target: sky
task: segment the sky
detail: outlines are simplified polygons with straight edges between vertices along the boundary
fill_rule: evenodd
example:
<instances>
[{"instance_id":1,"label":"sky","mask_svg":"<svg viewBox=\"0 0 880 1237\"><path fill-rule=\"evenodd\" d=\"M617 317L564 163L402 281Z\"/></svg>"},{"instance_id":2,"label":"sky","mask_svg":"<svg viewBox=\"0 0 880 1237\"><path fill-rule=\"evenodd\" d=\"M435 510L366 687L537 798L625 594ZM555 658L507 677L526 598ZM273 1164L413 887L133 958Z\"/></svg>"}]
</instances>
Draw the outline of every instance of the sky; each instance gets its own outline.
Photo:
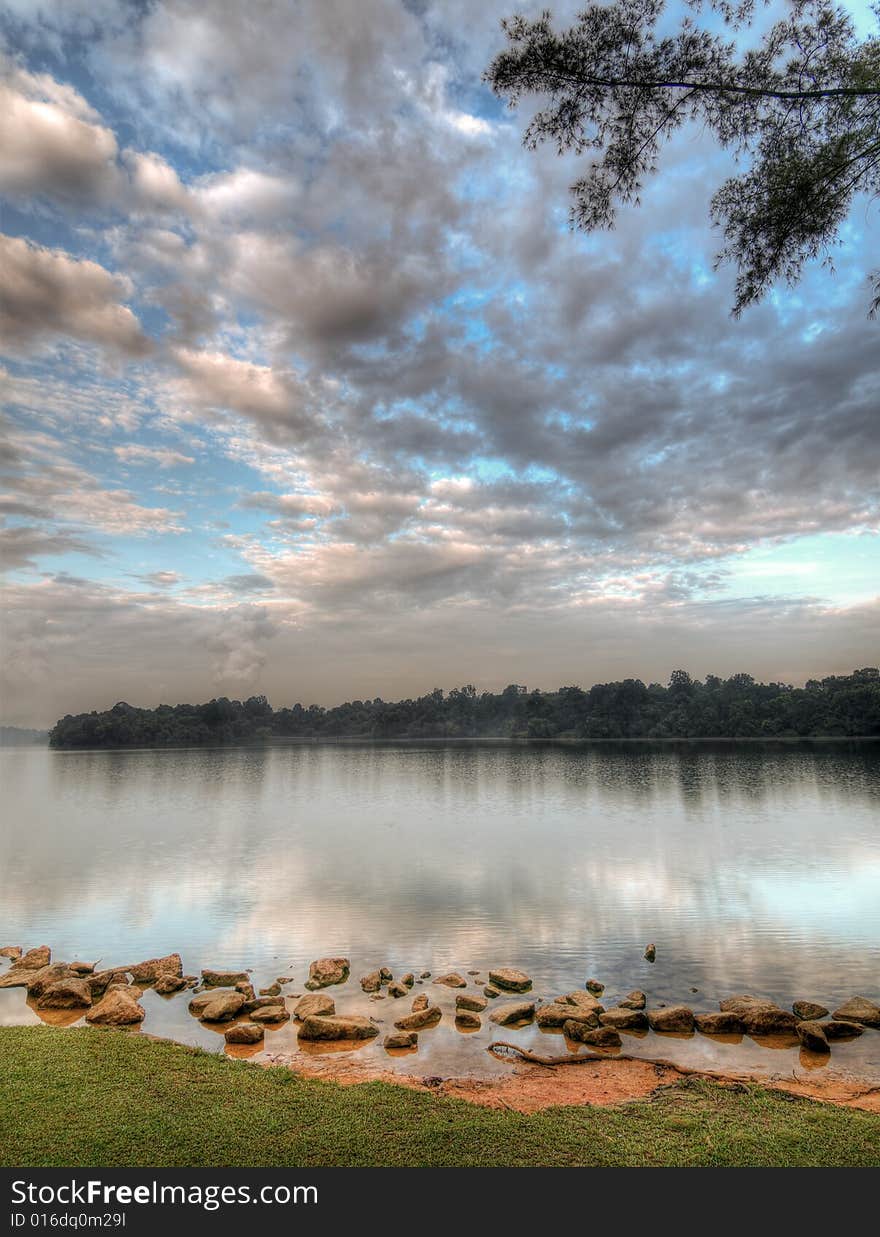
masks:
<instances>
[{"instance_id":1,"label":"sky","mask_svg":"<svg viewBox=\"0 0 880 1237\"><path fill-rule=\"evenodd\" d=\"M708 223L708 198L734 166L705 133L687 128L664 152L659 174L611 233L573 233L567 216L578 160L520 144L532 106L509 110L480 80L503 41L500 18L547 4L457 0L0 0L0 376L3 424L0 544L4 569L0 721L28 726L124 700L143 706L265 693L274 705L408 696L470 682L487 691L515 682L545 689L633 676L664 683L673 669L795 682L877 663L880 599L878 372L880 323L867 320L868 274L878 262L878 206L859 201L844 227L833 273L819 265L733 320L733 271L712 268L719 241ZM580 5L552 6L561 27Z\"/></svg>"}]
</instances>

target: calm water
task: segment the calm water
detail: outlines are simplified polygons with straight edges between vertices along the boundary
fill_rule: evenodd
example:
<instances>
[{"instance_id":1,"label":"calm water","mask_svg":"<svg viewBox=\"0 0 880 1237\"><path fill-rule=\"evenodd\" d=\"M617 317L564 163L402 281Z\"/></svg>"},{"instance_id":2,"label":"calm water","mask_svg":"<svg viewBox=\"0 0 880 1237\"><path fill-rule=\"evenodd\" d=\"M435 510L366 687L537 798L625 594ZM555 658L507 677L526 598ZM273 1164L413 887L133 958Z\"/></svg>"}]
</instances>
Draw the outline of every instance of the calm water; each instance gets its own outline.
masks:
<instances>
[{"instance_id":1,"label":"calm water","mask_svg":"<svg viewBox=\"0 0 880 1237\"><path fill-rule=\"evenodd\" d=\"M831 1007L854 993L880 999L880 743L772 746L740 744L600 745L585 748L430 744L272 747L257 749L54 753L34 748L0 751L5 808L0 833L0 944L51 944L57 959L100 958L105 966L180 950L191 973L204 966L252 968L259 984L292 973L299 993L310 959L331 953L351 956L353 978L386 963L397 973L521 966L534 977L536 995L548 997L595 977L607 984L606 1005L635 986L647 990L650 1003L685 1001L705 1010L730 993L752 991L780 1000L818 999ZM419 1053L394 1062L399 1069L506 1070L485 1053L491 1027L464 1037L447 1016L436 1030L422 1033ZM776 1070L798 1065L797 1048L661 1039L628 1041L626 1050ZM223 1039L188 1016L185 996L166 1000L146 992L147 1030L222 1048ZM836 1047L833 1064L880 1076L880 1032L868 1032L859 1042ZM410 1001L366 1003L356 982L332 990L339 1012L358 1009L390 1023L409 1009ZM0 1022L37 1021L20 990L0 990ZM564 1051L564 1040L532 1029L503 1035L551 1052ZM267 1034L267 1051L297 1052L294 1026ZM389 1063L379 1040L357 1051L358 1062ZM432 997L451 1010L455 994L427 985ZM648 941L658 945L654 966L642 959Z\"/></svg>"}]
</instances>

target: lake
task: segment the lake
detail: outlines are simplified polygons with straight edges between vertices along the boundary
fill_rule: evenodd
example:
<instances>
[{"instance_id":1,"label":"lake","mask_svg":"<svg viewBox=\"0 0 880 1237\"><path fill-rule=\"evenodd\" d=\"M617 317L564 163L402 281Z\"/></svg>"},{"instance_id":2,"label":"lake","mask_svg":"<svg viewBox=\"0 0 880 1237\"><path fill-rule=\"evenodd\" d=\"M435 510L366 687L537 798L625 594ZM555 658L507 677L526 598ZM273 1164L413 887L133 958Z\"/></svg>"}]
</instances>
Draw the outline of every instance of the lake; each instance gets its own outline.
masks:
<instances>
[{"instance_id":1,"label":"lake","mask_svg":"<svg viewBox=\"0 0 880 1237\"><path fill-rule=\"evenodd\" d=\"M880 999L880 743L605 743L582 746L412 742L396 744L315 744L197 750L65 752L19 748L0 752L5 809L0 834L3 879L0 944L51 945L55 957L121 965L178 950L189 973L204 967L252 968L258 985L290 973L299 993L311 959L340 953L351 957L352 980L331 990L339 1012L358 1010L382 1019L384 1033L411 1001L366 1002L356 978L382 965L419 974L519 966L533 977L535 994L548 998L596 978L606 984L606 1005L638 986L653 1004L686 1002L696 1009L715 1009L720 998L743 991L769 996L787 1007L801 997L833 1007L854 994ZM798 1047L650 1036L627 1039L625 1051L770 1072L798 1067ZM402 1071L492 1072L510 1069L484 1052L494 1027L461 1035L447 1012L440 1027L420 1034L420 1052L392 1061ZM187 1014L187 995L165 998L147 991L145 1030L221 1049L224 1038ZM834 1046L833 1066L880 1079L880 1032L869 1031L857 1042ZM0 1022L37 1022L20 989L0 990ZM564 1038L529 1028L500 1036L550 1052L565 1052ZM267 1051L297 1054L295 1025L267 1032ZM357 1051L357 1061L388 1067L380 1037ZM428 982L423 989L451 1012L455 994ZM642 957L649 941L657 945L654 965Z\"/></svg>"}]
</instances>

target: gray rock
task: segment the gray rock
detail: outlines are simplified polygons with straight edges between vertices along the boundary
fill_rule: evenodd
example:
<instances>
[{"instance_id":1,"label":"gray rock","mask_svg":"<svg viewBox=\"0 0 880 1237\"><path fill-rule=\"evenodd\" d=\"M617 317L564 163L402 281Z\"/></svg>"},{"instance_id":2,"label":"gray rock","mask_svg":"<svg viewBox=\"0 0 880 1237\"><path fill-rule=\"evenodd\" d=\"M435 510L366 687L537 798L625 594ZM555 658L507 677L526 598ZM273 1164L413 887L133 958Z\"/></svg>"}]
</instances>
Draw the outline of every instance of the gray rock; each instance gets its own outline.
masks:
<instances>
[{"instance_id":1,"label":"gray rock","mask_svg":"<svg viewBox=\"0 0 880 1237\"><path fill-rule=\"evenodd\" d=\"M489 1017L492 1022L498 1025L507 1026L533 1021L535 1011L535 1002L509 1002L493 1010Z\"/></svg>"}]
</instances>

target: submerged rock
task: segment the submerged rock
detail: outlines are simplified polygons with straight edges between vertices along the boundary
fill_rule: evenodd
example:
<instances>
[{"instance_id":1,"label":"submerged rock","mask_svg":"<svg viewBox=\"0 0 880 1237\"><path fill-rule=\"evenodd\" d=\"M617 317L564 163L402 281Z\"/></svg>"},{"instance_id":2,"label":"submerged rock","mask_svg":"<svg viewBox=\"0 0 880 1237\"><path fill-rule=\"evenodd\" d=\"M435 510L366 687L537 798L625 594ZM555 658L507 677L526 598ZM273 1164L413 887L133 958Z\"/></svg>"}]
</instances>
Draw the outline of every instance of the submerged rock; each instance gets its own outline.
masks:
<instances>
[{"instance_id":1,"label":"submerged rock","mask_svg":"<svg viewBox=\"0 0 880 1237\"><path fill-rule=\"evenodd\" d=\"M698 1013L694 1015L694 1024L697 1030L705 1034L745 1034L745 1026L740 1015L732 1011L720 1012L712 1012Z\"/></svg>"},{"instance_id":2,"label":"submerged rock","mask_svg":"<svg viewBox=\"0 0 880 1237\"><path fill-rule=\"evenodd\" d=\"M379 969L379 973L381 981L384 984L390 983L393 978L393 973L391 969L385 966L384 966Z\"/></svg>"},{"instance_id":3,"label":"submerged rock","mask_svg":"<svg viewBox=\"0 0 880 1237\"><path fill-rule=\"evenodd\" d=\"M647 1011L646 1015L650 1028L656 1032L692 1032L694 1027L694 1017L693 1012L689 1007L682 1005L676 1005Z\"/></svg>"},{"instance_id":4,"label":"submerged rock","mask_svg":"<svg viewBox=\"0 0 880 1237\"><path fill-rule=\"evenodd\" d=\"M202 1009L198 1016L200 1021L208 1023L229 1021L240 1013L245 1003L245 997L240 993L232 991L218 994L214 993L210 994L212 998Z\"/></svg>"},{"instance_id":5,"label":"submerged rock","mask_svg":"<svg viewBox=\"0 0 880 1237\"><path fill-rule=\"evenodd\" d=\"M652 963L656 960L656 946L652 943L646 947L644 954L644 959Z\"/></svg>"},{"instance_id":6,"label":"submerged rock","mask_svg":"<svg viewBox=\"0 0 880 1237\"><path fill-rule=\"evenodd\" d=\"M418 1043L418 1037L417 1033L413 1031L407 1032L397 1032L386 1035L383 1041L383 1047L387 1050L394 1050L409 1049L417 1047Z\"/></svg>"},{"instance_id":7,"label":"submerged rock","mask_svg":"<svg viewBox=\"0 0 880 1237\"><path fill-rule=\"evenodd\" d=\"M482 1025L481 1019L477 1013L465 1010L460 1010L456 1012L455 1023L456 1027L460 1029L472 1030L479 1029Z\"/></svg>"},{"instance_id":8,"label":"submerged rock","mask_svg":"<svg viewBox=\"0 0 880 1237\"><path fill-rule=\"evenodd\" d=\"M624 999L620 1001L618 1007L621 1008L635 1010L644 1010L646 1007L646 994L640 990L633 990Z\"/></svg>"},{"instance_id":9,"label":"submerged rock","mask_svg":"<svg viewBox=\"0 0 880 1237\"><path fill-rule=\"evenodd\" d=\"M453 988L463 988L467 986L467 981L459 974L454 972L440 976L433 980L434 984L441 985Z\"/></svg>"},{"instance_id":10,"label":"submerged rock","mask_svg":"<svg viewBox=\"0 0 880 1237\"><path fill-rule=\"evenodd\" d=\"M484 996L466 994L456 996L456 1010L480 1013L484 1011L489 1003Z\"/></svg>"},{"instance_id":11,"label":"submerged rock","mask_svg":"<svg viewBox=\"0 0 880 1237\"><path fill-rule=\"evenodd\" d=\"M603 1026L592 1028L584 1022L569 1020L563 1026L564 1034L570 1039L594 1047L609 1048L620 1047L622 1043L621 1037L616 1029L610 1026Z\"/></svg>"},{"instance_id":12,"label":"submerged rock","mask_svg":"<svg viewBox=\"0 0 880 1237\"><path fill-rule=\"evenodd\" d=\"M802 1045L811 1052L826 1053L830 1052L829 1044L822 1024L814 1020L801 1020L796 1027L796 1032Z\"/></svg>"},{"instance_id":13,"label":"submerged rock","mask_svg":"<svg viewBox=\"0 0 880 1237\"><path fill-rule=\"evenodd\" d=\"M431 977L431 972L426 970L426 971L421 972L420 977L423 980L427 979Z\"/></svg>"},{"instance_id":14,"label":"submerged rock","mask_svg":"<svg viewBox=\"0 0 880 1237\"><path fill-rule=\"evenodd\" d=\"M523 993L531 990L532 980L524 971L513 968L504 967L489 971L489 983L502 991Z\"/></svg>"},{"instance_id":15,"label":"submerged rock","mask_svg":"<svg viewBox=\"0 0 880 1237\"><path fill-rule=\"evenodd\" d=\"M858 1037L864 1033L864 1027L856 1023L843 1020L834 1019L820 1024L825 1035L829 1041L844 1040Z\"/></svg>"},{"instance_id":16,"label":"submerged rock","mask_svg":"<svg viewBox=\"0 0 880 1237\"><path fill-rule=\"evenodd\" d=\"M132 994L130 987L114 986L99 1002L88 1010L85 1016L88 1023L96 1025L121 1026L132 1025L142 1022L145 1017L145 1011Z\"/></svg>"},{"instance_id":17,"label":"submerged rock","mask_svg":"<svg viewBox=\"0 0 880 1237\"><path fill-rule=\"evenodd\" d=\"M495 1009L489 1016L491 1021L497 1025L508 1026L532 1021L535 1014L535 1002L509 1002Z\"/></svg>"},{"instance_id":18,"label":"submerged rock","mask_svg":"<svg viewBox=\"0 0 880 1237\"><path fill-rule=\"evenodd\" d=\"M594 979L588 979L585 984L585 989L594 996L600 996L604 991L605 985Z\"/></svg>"},{"instance_id":19,"label":"submerged rock","mask_svg":"<svg viewBox=\"0 0 880 1237\"><path fill-rule=\"evenodd\" d=\"M64 1010L90 1007L93 1003L88 985L81 979L70 978L57 981L48 985L36 1003L39 1009L60 1009Z\"/></svg>"},{"instance_id":20,"label":"submerged rock","mask_svg":"<svg viewBox=\"0 0 880 1237\"><path fill-rule=\"evenodd\" d=\"M650 1027L646 1014L642 1011L637 1011L626 1009L622 1009L618 1007L607 1010L599 1015L599 1020L602 1025L627 1030L646 1030Z\"/></svg>"},{"instance_id":21,"label":"submerged rock","mask_svg":"<svg viewBox=\"0 0 880 1237\"><path fill-rule=\"evenodd\" d=\"M392 981L388 986L387 992L390 997L398 999L405 997L409 994L409 988L405 986L402 982Z\"/></svg>"},{"instance_id":22,"label":"submerged rock","mask_svg":"<svg viewBox=\"0 0 880 1237\"><path fill-rule=\"evenodd\" d=\"M333 985L345 983L350 975L350 963L348 958L340 957L321 958L310 963L309 978L306 982L305 987L312 991Z\"/></svg>"},{"instance_id":23,"label":"submerged rock","mask_svg":"<svg viewBox=\"0 0 880 1237\"><path fill-rule=\"evenodd\" d=\"M410 989L415 984L415 976L411 971L401 976L400 983Z\"/></svg>"},{"instance_id":24,"label":"submerged rock","mask_svg":"<svg viewBox=\"0 0 880 1237\"><path fill-rule=\"evenodd\" d=\"M413 1012L395 1021L394 1025L399 1030L407 1031L418 1030L436 1025L442 1019L442 1012L438 1006L430 1006Z\"/></svg>"},{"instance_id":25,"label":"submerged rock","mask_svg":"<svg viewBox=\"0 0 880 1237\"><path fill-rule=\"evenodd\" d=\"M316 993L302 996L293 1008L293 1013L296 1018L302 1020L311 1016L335 1016L335 1001L328 996Z\"/></svg>"},{"instance_id":26,"label":"submerged rock","mask_svg":"<svg viewBox=\"0 0 880 1237\"><path fill-rule=\"evenodd\" d=\"M281 996L281 987L277 982L265 987L259 989L259 996Z\"/></svg>"},{"instance_id":27,"label":"submerged rock","mask_svg":"<svg viewBox=\"0 0 880 1237\"><path fill-rule=\"evenodd\" d=\"M378 1028L367 1018L361 1016L327 1017L312 1015L304 1018L298 1032L298 1038L309 1041L362 1040L374 1037L378 1034Z\"/></svg>"},{"instance_id":28,"label":"submerged rock","mask_svg":"<svg viewBox=\"0 0 880 1237\"><path fill-rule=\"evenodd\" d=\"M254 1023L279 1023L284 1022L290 1019L290 1014L286 1007L283 1003L261 1006L249 1012Z\"/></svg>"},{"instance_id":29,"label":"submerged rock","mask_svg":"<svg viewBox=\"0 0 880 1237\"><path fill-rule=\"evenodd\" d=\"M201 969L201 981L204 986L217 988L234 987L238 984L250 983L250 977L247 971L238 971L211 969Z\"/></svg>"},{"instance_id":30,"label":"submerged rock","mask_svg":"<svg viewBox=\"0 0 880 1237\"><path fill-rule=\"evenodd\" d=\"M179 953L174 953L164 957L150 959L126 968L130 973L134 983L153 983L160 975L167 974L183 975L182 959Z\"/></svg>"},{"instance_id":31,"label":"submerged rock","mask_svg":"<svg viewBox=\"0 0 880 1237\"><path fill-rule=\"evenodd\" d=\"M224 1032L224 1038L227 1043L236 1044L252 1045L262 1042L265 1037L265 1032L262 1026L252 1023L236 1023Z\"/></svg>"},{"instance_id":32,"label":"submerged rock","mask_svg":"<svg viewBox=\"0 0 880 1237\"><path fill-rule=\"evenodd\" d=\"M800 1019L808 1021L812 1021L826 1017L829 1013L828 1009L820 1004L807 1001L795 1001L792 1006L794 1014Z\"/></svg>"},{"instance_id":33,"label":"submerged rock","mask_svg":"<svg viewBox=\"0 0 880 1237\"><path fill-rule=\"evenodd\" d=\"M880 1027L880 1006L861 996L856 996L846 1002L834 1012L832 1016L836 1020L853 1022L870 1027Z\"/></svg>"},{"instance_id":34,"label":"submerged rock","mask_svg":"<svg viewBox=\"0 0 880 1237\"><path fill-rule=\"evenodd\" d=\"M187 987L187 979L182 976L168 974L164 974L159 976L153 985L153 990L160 995L170 995L178 992Z\"/></svg>"}]
</instances>

